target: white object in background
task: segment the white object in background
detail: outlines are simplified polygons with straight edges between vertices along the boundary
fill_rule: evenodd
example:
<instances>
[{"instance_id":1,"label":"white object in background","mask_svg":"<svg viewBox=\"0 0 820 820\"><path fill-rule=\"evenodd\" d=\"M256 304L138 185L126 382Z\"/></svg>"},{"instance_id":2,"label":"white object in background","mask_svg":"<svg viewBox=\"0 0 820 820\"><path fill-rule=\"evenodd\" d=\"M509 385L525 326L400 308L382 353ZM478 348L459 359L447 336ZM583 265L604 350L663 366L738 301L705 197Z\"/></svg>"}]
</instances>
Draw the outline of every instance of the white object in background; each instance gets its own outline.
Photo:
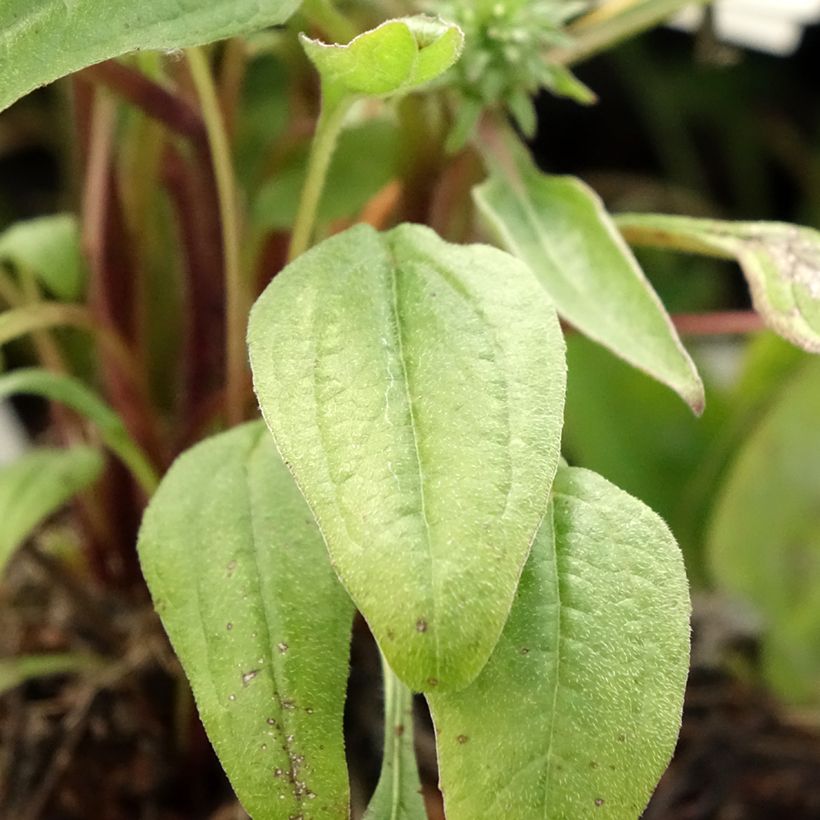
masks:
<instances>
[{"instance_id":1,"label":"white object in background","mask_svg":"<svg viewBox=\"0 0 820 820\"><path fill-rule=\"evenodd\" d=\"M725 42L781 56L789 56L799 47L805 26L820 22L820 0L715 0L713 7L714 35ZM695 30L704 20L704 8L692 6L682 10L669 24L673 27L689 31Z\"/></svg>"},{"instance_id":2,"label":"white object in background","mask_svg":"<svg viewBox=\"0 0 820 820\"><path fill-rule=\"evenodd\" d=\"M8 464L20 457L28 448L27 438L23 427L9 404L5 402L0 402L0 466Z\"/></svg>"}]
</instances>

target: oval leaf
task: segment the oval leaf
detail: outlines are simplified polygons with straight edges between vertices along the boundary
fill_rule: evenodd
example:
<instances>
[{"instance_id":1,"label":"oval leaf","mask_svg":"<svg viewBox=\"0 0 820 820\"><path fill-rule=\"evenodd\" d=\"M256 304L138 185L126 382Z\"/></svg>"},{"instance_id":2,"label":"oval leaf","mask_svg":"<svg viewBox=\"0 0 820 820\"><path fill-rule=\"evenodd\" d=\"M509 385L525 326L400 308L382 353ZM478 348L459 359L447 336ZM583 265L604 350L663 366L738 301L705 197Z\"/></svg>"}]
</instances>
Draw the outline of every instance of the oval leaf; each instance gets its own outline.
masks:
<instances>
[{"instance_id":1,"label":"oval leaf","mask_svg":"<svg viewBox=\"0 0 820 820\"><path fill-rule=\"evenodd\" d=\"M714 576L721 588L752 603L763 614L767 627L763 640L763 672L779 694L789 700L820 703L820 608L817 595L820 588L820 362L810 361L785 385L778 398L745 443L734 462L716 504L706 544Z\"/></svg>"},{"instance_id":2,"label":"oval leaf","mask_svg":"<svg viewBox=\"0 0 820 820\"><path fill-rule=\"evenodd\" d=\"M169 50L199 45L282 23L299 7L299 0L187 0L180 2L165 0L109 0L103 3L95 0L4 0L0 7L0 111L35 88L90 65L137 50L154 49Z\"/></svg>"},{"instance_id":3,"label":"oval leaf","mask_svg":"<svg viewBox=\"0 0 820 820\"><path fill-rule=\"evenodd\" d=\"M552 507L535 541L508 624L489 663L472 686L456 694L428 694L436 729L441 786L448 820L482 820L492 818L638 818L672 755L678 733L688 666L689 632L689 595L681 555L667 526L649 508L590 471L561 467L555 482Z\"/></svg>"},{"instance_id":4,"label":"oval leaf","mask_svg":"<svg viewBox=\"0 0 820 820\"><path fill-rule=\"evenodd\" d=\"M203 724L245 808L256 820L276 820L292 816L348 818L348 782L343 746L342 723L353 607L329 566L322 539L308 508L282 462L264 425L256 421L206 441L179 458L166 476L145 515L139 539L140 560L157 609L191 683Z\"/></svg>"},{"instance_id":5,"label":"oval leaf","mask_svg":"<svg viewBox=\"0 0 820 820\"><path fill-rule=\"evenodd\" d=\"M559 314L585 335L604 346L629 363L673 389L699 414L704 408L704 388L695 367L664 308L594 191L576 178L543 174L535 167L522 147L512 142L503 162L490 161L494 171L489 179L474 190L475 202L504 247L528 264L553 299Z\"/></svg>"},{"instance_id":6,"label":"oval leaf","mask_svg":"<svg viewBox=\"0 0 820 820\"><path fill-rule=\"evenodd\" d=\"M87 276L86 266L82 256L79 227L76 218L68 213L32 219L12 225L0 235L0 262L9 263L16 268L24 268L32 272L48 289L55 296L64 301L74 301L82 296Z\"/></svg>"},{"instance_id":7,"label":"oval leaf","mask_svg":"<svg viewBox=\"0 0 820 820\"><path fill-rule=\"evenodd\" d=\"M775 222L732 222L650 214L624 214L617 217L617 225L629 243L734 259L739 263L750 287L754 306L771 329L794 344L810 352L820 353L820 232L810 228Z\"/></svg>"},{"instance_id":8,"label":"oval leaf","mask_svg":"<svg viewBox=\"0 0 820 820\"><path fill-rule=\"evenodd\" d=\"M440 76L457 61L463 46L463 34L458 27L435 18L420 16L391 20L358 36L346 45L326 44L301 35L302 45L321 76L326 94L336 98L358 95L383 97L414 90Z\"/></svg>"},{"instance_id":9,"label":"oval leaf","mask_svg":"<svg viewBox=\"0 0 820 820\"><path fill-rule=\"evenodd\" d=\"M248 331L255 390L269 427L318 520L337 572L371 627L392 668L412 689L461 688L476 676L488 658L507 618L521 569L544 511L558 459L565 387L564 345L552 304L527 268L505 253L486 246L450 246L427 228L407 225L383 235L360 225L319 245L276 277L254 307Z\"/></svg>"},{"instance_id":10,"label":"oval leaf","mask_svg":"<svg viewBox=\"0 0 820 820\"><path fill-rule=\"evenodd\" d=\"M65 505L71 497L98 479L103 466L102 456L97 450L82 445L68 449L40 449L29 452L13 463L0 469L0 519L3 523L0 529L0 573L13 553L42 521Z\"/></svg>"}]
</instances>

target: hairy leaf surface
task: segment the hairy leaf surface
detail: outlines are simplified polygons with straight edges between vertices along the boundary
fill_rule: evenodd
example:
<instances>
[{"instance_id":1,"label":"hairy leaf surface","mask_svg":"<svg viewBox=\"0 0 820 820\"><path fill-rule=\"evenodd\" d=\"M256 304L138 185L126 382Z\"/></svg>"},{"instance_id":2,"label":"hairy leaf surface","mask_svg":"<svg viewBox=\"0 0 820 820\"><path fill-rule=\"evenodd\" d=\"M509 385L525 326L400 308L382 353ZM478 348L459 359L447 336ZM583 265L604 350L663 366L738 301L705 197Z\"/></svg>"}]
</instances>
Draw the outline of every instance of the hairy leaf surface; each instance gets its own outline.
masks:
<instances>
[{"instance_id":1,"label":"hairy leaf surface","mask_svg":"<svg viewBox=\"0 0 820 820\"><path fill-rule=\"evenodd\" d=\"M561 467L555 480L552 505L533 546L508 624L490 661L474 683L460 693L427 694L436 727L440 777L448 820L489 820L496 818L639 818L675 747L688 668L689 630L689 596L680 553L668 528L649 508L595 474L583 469Z\"/></svg>"},{"instance_id":2,"label":"hairy leaf surface","mask_svg":"<svg viewBox=\"0 0 820 820\"><path fill-rule=\"evenodd\" d=\"M544 511L558 459L565 384L564 345L553 307L527 267L508 255L490 247L449 245L427 228L407 225L382 235L361 225L320 244L277 276L256 304L249 324L249 344L256 391L267 423L318 520L336 570L369 623L392 668L412 689L461 688L476 676L488 658L506 620L522 566Z\"/></svg>"},{"instance_id":3,"label":"hairy leaf surface","mask_svg":"<svg viewBox=\"0 0 820 820\"><path fill-rule=\"evenodd\" d=\"M542 174L534 165L521 147L513 144L506 162L493 163L493 174L473 192L477 205L504 246L529 265L556 304L557 311L578 330L639 369L672 388L699 414L704 406L704 387L664 308L628 247L624 243L597 195L578 178Z\"/></svg>"},{"instance_id":4,"label":"hairy leaf surface","mask_svg":"<svg viewBox=\"0 0 820 820\"><path fill-rule=\"evenodd\" d=\"M35 88L90 65L137 50L154 49L175 49L199 45L282 23L297 9L300 0L127 0L4 0L0 6L0 111Z\"/></svg>"},{"instance_id":5,"label":"hairy leaf surface","mask_svg":"<svg viewBox=\"0 0 820 820\"><path fill-rule=\"evenodd\" d=\"M733 222L660 215L625 214L617 216L617 225L630 243L734 259L739 263L749 284L754 305L770 328L796 345L810 352L820 353L820 232L810 228L775 222Z\"/></svg>"},{"instance_id":6,"label":"hairy leaf surface","mask_svg":"<svg viewBox=\"0 0 820 820\"><path fill-rule=\"evenodd\" d=\"M714 578L723 589L749 602L763 615L767 626L763 641L763 670L779 695L795 701L820 703L820 605L817 598L820 587L820 362L813 360L804 365L787 383L737 455L716 504L707 543Z\"/></svg>"},{"instance_id":7,"label":"hairy leaf surface","mask_svg":"<svg viewBox=\"0 0 820 820\"><path fill-rule=\"evenodd\" d=\"M180 457L167 474L146 513L139 539L140 560L156 606L192 686L203 723L243 805L256 820L291 818L348 818L348 779L343 747L342 722L353 606L331 570L317 525L261 422L253 422L206 441Z\"/></svg>"},{"instance_id":8,"label":"hairy leaf surface","mask_svg":"<svg viewBox=\"0 0 820 820\"><path fill-rule=\"evenodd\" d=\"M60 509L75 494L95 481L102 470L103 462L101 454L94 448L78 446L69 449L56 449L46 448L30 451L13 463L0 469L0 573L13 553L42 521Z\"/></svg>"}]
</instances>

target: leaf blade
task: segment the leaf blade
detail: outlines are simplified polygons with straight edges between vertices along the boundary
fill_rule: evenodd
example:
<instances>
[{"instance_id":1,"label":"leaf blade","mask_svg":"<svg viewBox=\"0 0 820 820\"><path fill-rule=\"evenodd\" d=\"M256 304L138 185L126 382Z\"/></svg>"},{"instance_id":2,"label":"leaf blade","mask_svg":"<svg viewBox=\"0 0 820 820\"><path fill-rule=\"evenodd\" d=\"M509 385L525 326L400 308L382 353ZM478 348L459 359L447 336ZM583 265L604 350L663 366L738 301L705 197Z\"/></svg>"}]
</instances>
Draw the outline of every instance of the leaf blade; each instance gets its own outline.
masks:
<instances>
[{"instance_id":1,"label":"leaf blade","mask_svg":"<svg viewBox=\"0 0 820 820\"><path fill-rule=\"evenodd\" d=\"M137 4L122 0L101 4L93 0L37 0L7 0L0 9L0 112L34 89L92 64L137 50L166 50L196 46L285 22L299 5L299 0L192 0L183 4L170 4L164 0L145 0Z\"/></svg>"},{"instance_id":2,"label":"leaf blade","mask_svg":"<svg viewBox=\"0 0 820 820\"><path fill-rule=\"evenodd\" d=\"M261 422L253 422L206 441L184 454L172 467L147 510L139 538L139 555L157 610L190 679L205 728L241 801L254 817L273 819L305 812L341 819L348 817L349 793L341 730L353 607L332 573L315 523Z\"/></svg>"},{"instance_id":3,"label":"leaf blade","mask_svg":"<svg viewBox=\"0 0 820 820\"><path fill-rule=\"evenodd\" d=\"M384 235L360 225L317 246L275 278L252 311L248 338L256 393L267 422L322 528L335 569L373 630L392 668L411 689L465 686L486 661L506 619L520 572L544 510L557 463L565 386L564 346L553 308L528 270L503 252L485 246L450 246L422 226L404 226Z\"/></svg>"},{"instance_id":4,"label":"leaf blade","mask_svg":"<svg viewBox=\"0 0 820 820\"><path fill-rule=\"evenodd\" d=\"M475 682L460 693L427 694L436 727L441 782L448 819L460 820L496 817L638 817L670 758L677 735L688 666L689 600L681 557L667 527L647 507L588 470L561 467L555 482L553 507L534 544L511 616L495 653Z\"/></svg>"}]
</instances>

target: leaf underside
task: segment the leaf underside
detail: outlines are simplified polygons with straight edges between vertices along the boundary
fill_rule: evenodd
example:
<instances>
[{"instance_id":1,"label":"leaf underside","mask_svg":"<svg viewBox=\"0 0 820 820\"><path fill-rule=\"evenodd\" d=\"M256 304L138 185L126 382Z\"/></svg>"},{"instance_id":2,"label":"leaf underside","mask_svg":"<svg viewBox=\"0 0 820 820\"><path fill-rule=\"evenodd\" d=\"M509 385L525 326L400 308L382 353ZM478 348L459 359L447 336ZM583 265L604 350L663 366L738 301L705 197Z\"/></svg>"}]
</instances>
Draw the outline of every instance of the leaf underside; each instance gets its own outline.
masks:
<instances>
[{"instance_id":1,"label":"leaf underside","mask_svg":"<svg viewBox=\"0 0 820 820\"><path fill-rule=\"evenodd\" d=\"M640 815L671 756L678 733L688 666L689 632L689 595L680 552L667 526L650 509L589 470L561 467L555 480L552 506L534 543L507 626L490 661L474 683L460 693L427 694L436 728L440 778L448 820L482 820L503 817L513 820L595 817L633 819Z\"/></svg>"},{"instance_id":2,"label":"leaf underside","mask_svg":"<svg viewBox=\"0 0 820 820\"><path fill-rule=\"evenodd\" d=\"M298 0L139 0L4 0L0 7L0 111L34 89L90 65L137 50L159 49L168 50L200 45L285 22L300 4Z\"/></svg>"},{"instance_id":3,"label":"leaf underside","mask_svg":"<svg viewBox=\"0 0 820 820\"><path fill-rule=\"evenodd\" d=\"M503 252L484 246L451 246L424 227L406 225L383 235L360 225L319 245L279 274L256 304L249 324L249 345L256 392L267 423L322 529L335 568L371 628L394 671L414 690L462 688L475 677L488 658L506 620L523 563L544 512L558 459L565 384L564 345L553 307L527 268Z\"/></svg>"},{"instance_id":4,"label":"leaf underside","mask_svg":"<svg viewBox=\"0 0 820 820\"><path fill-rule=\"evenodd\" d=\"M139 539L140 559L155 605L192 686L202 721L241 802L256 820L280 820L294 816L347 819L349 794L342 728L353 607L330 568L322 539L310 512L278 454L262 421L247 424L200 444L178 459L163 481L145 515Z\"/></svg>"}]
</instances>

